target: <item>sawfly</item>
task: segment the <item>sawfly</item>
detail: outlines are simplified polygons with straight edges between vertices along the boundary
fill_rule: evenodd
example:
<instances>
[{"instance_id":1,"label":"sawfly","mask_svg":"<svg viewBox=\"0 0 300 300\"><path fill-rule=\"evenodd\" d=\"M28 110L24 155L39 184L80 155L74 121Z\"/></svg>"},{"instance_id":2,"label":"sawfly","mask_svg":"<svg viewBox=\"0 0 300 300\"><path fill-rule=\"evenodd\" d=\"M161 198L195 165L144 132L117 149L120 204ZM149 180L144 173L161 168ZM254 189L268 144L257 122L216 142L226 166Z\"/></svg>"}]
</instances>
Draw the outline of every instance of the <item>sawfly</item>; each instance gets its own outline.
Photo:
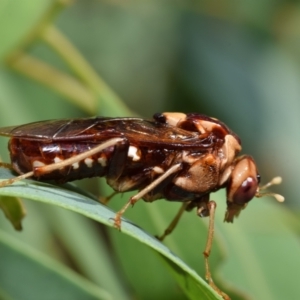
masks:
<instances>
[{"instance_id":1,"label":"sawfly","mask_svg":"<svg viewBox=\"0 0 300 300\"><path fill-rule=\"evenodd\" d=\"M158 113L150 120L138 118L111 118L99 117L83 119L69 119L44 121L0 129L0 135L10 137L9 148L12 169L20 175L14 178L2 181L0 187L9 185L19 180L27 178L44 181L53 180L60 183L91 177L105 177L109 185L117 192L138 191L115 215L114 226L121 230L121 218L129 206L133 205L140 199L151 202L161 199L182 202L182 206L170 225L159 238L161 240L174 229L184 211L195 209L200 217L210 216L207 242L204 252L206 271L206 278L211 286L226 299L230 298L213 283L208 261L212 244L216 203L210 199L210 194L226 187L227 197L227 208L224 219L225 222L232 222L247 205L252 198L271 195L281 202L285 199L279 194L260 192L273 184L280 184L281 178L277 177L264 186L260 186L260 176L254 159L248 155L237 156L241 149L241 142L238 136L219 120L197 113Z\"/></svg>"}]
</instances>

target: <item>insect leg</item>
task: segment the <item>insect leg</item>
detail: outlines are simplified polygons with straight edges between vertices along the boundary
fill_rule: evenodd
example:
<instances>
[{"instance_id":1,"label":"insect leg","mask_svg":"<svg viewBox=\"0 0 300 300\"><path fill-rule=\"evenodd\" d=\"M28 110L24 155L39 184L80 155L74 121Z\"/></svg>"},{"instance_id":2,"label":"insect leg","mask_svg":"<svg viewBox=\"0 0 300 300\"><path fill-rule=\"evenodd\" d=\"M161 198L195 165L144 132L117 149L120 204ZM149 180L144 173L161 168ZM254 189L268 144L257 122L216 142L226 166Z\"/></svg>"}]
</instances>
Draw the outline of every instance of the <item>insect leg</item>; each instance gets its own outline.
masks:
<instances>
[{"instance_id":1,"label":"insect leg","mask_svg":"<svg viewBox=\"0 0 300 300\"><path fill-rule=\"evenodd\" d=\"M98 153L107 148L115 145L124 140L123 138L114 138L104 142L85 152L69 158L59 162L39 167L35 167L33 170L29 172L13 178L0 182L0 187L6 186L23 179L34 176L38 178L38 177L42 175L65 167L81 161L89 157Z\"/></svg>"},{"instance_id":2,"label":"insect leg","mask_svg":"<svg viewBox=\"0 0 300 300\"><path fill-rule=\"evenodd\" d=\"M0 162L0 167L2 167L8 169L13 170L13 169L12 165L8 163Z\"/></svg>"},{"instance_id":3,"label":"insect leg","mask_svg":"<svg viewBox=\"0 0 300 300\"><path fill-rule=\"evenodd\" d=\"M179 210L174 218L164 232L161 236L156 236L158 240L162 241L167 235L171 234L177 225L182 215L186 209L186 208L189 203L190 202L184 202L181 206Z\"/></svg>"},{"instance_id":4,"label":"insect leg","mask_svg":"<svg viewBox=\"0 0 300 300\"><path fill-rule=\"evenodd\" d=\"M121 227L121 218L122 216L130 205L133 205L140 199L145 195L152 190L164 180L172 174L177 172L182 168L181 164L178 164L174 165L170 168L164 173L147 186L136 194L136 195L130 198L128 202L124 205L122 209L117 212L114 221L114 226L118 229L122 228Z\"/></svg>"},{"instance_id":5,"label":"insect leg","mask_svg":"<svg viewBox=\"0 0 300 300\"><path fill-rule=\"evenodd\" d=\"M1 182L0 183L0 187L3 187L11 184L16 181L21 180L25 178L31 177L33 174L33 172L28 172L30 173L27 173L17 177L5 180ZM2 167L13 171L14 170L11 164L2 162L0 162L0 167Z\"/></svg>"},{"instance_id":6,"label":"insect leg","mask_svg":"<svg viewBox=\"0 0 300 300\"><path fill-rule=\"evenodd\" d=\"M122 141L118 142L118 143L115 147L115 149L109 163L107 175L107 181L110 186L113 186L114 184L122 174L124 170L126 163L128 152L129 147L129 143L127 139L123 139Z\"/></svg>"},{"instance_id":7,"label":"insect leg","mask_svg":"<svg viewBox=\"0 0 300 300\"><path fill-rule=\"evenodd\" d=\"M107 205L110 200L117 194L120 192L113 192L112 194L106 197L99 197L100 204L101 202L103 205Z\"/></svg>"},{"instance_id":8,"label":"insect leg","mask_svg":"<svg viewBox=\"0 0 300 300\"><path fill-rule=\"evenodd\" d=\"M35 174L34 173L33 171L26 173L16 177L1 181L0 183L0 187L4 187L12 184L17 181L31 177Z\"/></svg>"},{"instance_id":9,"label":"insect leg","mask_svg":"<svg viewBox=\"0 0 300 300\"><path fill-rule=\"evenodd\" d=\"M205 260L206 276L205 274L206 279L211 287L220 295L226 300L230 300L230 297L225 293L218 288L214 282L210 271L209 262L208 260L209 258L212 246L213 239L214 233L214 221L215 215L216 205L215 201L210 201L206 204L209 210L209 220L208 235L206 244L205 249L203 253ZM199 216L201 214L201 210L200 212L198 211Z\"/></svg>"},{"instance_id":10,"label":"insect leg","mask_svg":"<svg viewBox=\"0 0 300 300\"><path fill-rule=\"evenodd\" d=\"M123 138L114 138L106 141L100 144L89 150L59 162L44 166L34 168L34 174L37 178L40 175L52 172L52 171L69 166L73 164L81 161L87 158L100 152L109 147L114 146L119 143L123 141Z\"/></svg>"}]
</instances>

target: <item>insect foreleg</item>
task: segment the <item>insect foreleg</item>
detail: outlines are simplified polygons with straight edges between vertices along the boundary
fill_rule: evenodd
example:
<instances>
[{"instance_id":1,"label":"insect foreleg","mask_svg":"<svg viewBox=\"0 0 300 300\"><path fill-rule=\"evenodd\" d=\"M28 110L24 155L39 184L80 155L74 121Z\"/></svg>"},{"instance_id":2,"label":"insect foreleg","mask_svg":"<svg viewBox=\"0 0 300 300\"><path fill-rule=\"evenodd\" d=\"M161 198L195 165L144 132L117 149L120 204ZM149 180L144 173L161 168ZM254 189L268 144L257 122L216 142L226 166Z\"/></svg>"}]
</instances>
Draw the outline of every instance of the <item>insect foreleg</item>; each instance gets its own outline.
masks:
<instances>
[{"instance_id":1,"label":"insect foreleg","mask_svg":"<svg viewBox=\"0 0 300 300\"><path fill-rule=\"evenodd\" d=\"M116 213L114 224L114 226L118 229L122 228L121 227L121 218L122 216L130 205L133 205L140 199L152 190L164 180L172 174L178 172L182 167L181 163L174 165L170 168L164 173L156 179L150 184L140 191L134 196L130 198L128 202L124 205L122 209Z\"/></svg>"},{"instance_id":2,"label":"insect foreleg","mask_svg":"<svg viewBox=\"0 0 300 300\"><path fill-rule=\"evenodd\" d=\"M171 234L177 225L182 215L186 209L187 205L188 207L189 202L183 202L183 203L180 208L176 215L164 232L161 236L156 236L158 240L163 241L163 240L167 235Z\"/></svg>"},{"instance_id":3,"label":"insect foreleg","mask_svg":"<svg viewBox=\"0 0 300 300\"><path fill-rule=\"evenodd\" d=\"M209 201L207 205L209 212L209 220L208 235L206 244L205 249L203 253L205 260L206 276L205 274L206 279L211 287L220 295L226 300L230 300L230 297L225 293L218 288L214 282L212 278L209 265L209 261L208 261L210 254L212 246L214 231L214 221L215 215L216 205L215 201ZM198 211L198 214L201 215L201 211ZM198 209L201 210L202 208Z\"/></svg>"}]
</instances>

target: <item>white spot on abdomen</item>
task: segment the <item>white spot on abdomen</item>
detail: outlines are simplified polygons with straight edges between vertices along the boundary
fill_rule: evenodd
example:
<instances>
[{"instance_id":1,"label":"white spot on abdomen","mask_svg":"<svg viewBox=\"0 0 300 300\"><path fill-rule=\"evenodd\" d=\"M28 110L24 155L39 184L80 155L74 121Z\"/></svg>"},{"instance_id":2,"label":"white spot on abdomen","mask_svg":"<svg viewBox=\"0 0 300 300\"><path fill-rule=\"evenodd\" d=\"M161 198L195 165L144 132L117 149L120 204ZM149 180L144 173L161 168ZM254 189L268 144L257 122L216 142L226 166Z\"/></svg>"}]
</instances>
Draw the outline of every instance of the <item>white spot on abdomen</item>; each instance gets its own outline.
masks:
<instances>
[{"instance_id":1,"label":"white spot on abdomen","mask_svg":"<svg viewBox=\"0 0 300 300\"><path fill-rule=\"evenodd\" d=\"M54 159L54 163L58 163L64 160L62 160L62 159L56 156Z\"/></svg>"},{"instance_id":2,"label":"white spot on abdomen","mask_svg":"<svg viewBox=\"0 0 300 300\"><path fill-rule=\"evenodd\" d=\"M40 161L35 160L37 161L33 161L33 165L32 163L33 167L33 168L42 167L46 165L42 162Z\"/></svg>"},{"instance_id":3,"label":"white spot on abdomen","mask_svg":"<svg viewBox=\"0 0 300 300\"><path fill-rule=\"evenodd\" d=\"M107 164L107 159L104 157L99 157L98 159L98 163L103 167L105 167Z\"/></svg>"},{"instance_id":4,"label":"white spot on abdomen","mask_svg":"<svg viewBox=\"0 0 300 300\"><path fill-rule=\"evenodd\" d=\"M86 158L84 161L84 163L88 166L86 167L92 168L93 164L93 159L89 158Z\"/></svg>"},{"instance_id":5,"label":"white spot on abdomen","mask_svg":"<svg viewBox=\"0 0 300 300\"><path fill-rule=\"evenodd\" d=\"M128 157L131 157L133 161L137 161L141 159L140 152L138 148L134 146L129 146L128 153Z\"/></svg>"},{"instance_id":6,"label":"white spot on abdomen","mask_svg":"<svg viewBox=\"0 0 300 300\"><path fill-rule=\"evenodd\" d=\"M72 164L73 169L78 169L79 167L79 162L76 162Z\"/></svg>"}]
</instances>

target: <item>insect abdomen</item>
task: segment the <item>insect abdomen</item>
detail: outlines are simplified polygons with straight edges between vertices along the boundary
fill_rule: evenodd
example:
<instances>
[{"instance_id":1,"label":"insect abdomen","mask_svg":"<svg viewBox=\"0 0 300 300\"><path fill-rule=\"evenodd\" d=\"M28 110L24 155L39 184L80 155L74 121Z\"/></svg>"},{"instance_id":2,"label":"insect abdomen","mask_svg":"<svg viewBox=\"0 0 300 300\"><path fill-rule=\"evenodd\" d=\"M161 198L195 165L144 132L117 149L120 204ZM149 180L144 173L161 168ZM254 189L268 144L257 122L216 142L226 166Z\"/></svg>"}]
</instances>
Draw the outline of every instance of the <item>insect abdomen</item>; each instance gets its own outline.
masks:
<instances>
[{"instance_id":1,"label":"insect abdomen","mask_svg":"<svg viewBox=\"0 0 300 300\"><path fill-rule=\"evenodd\" d=\"M35 168L59 162L87 151L95 146L95 144L87 143L71 143L67 142L55 143L48 143L14 138L10 140L9 147L12 162L14 170L21 174L34 170ZM44 180L54 180L58 182L65 182L90 177L100 176L105 176L108 164L114 150L114 147L110 147L93 156L78 162L76 162L71 165L42 175L35 179Z\"/></svg>"}]
</instances>

